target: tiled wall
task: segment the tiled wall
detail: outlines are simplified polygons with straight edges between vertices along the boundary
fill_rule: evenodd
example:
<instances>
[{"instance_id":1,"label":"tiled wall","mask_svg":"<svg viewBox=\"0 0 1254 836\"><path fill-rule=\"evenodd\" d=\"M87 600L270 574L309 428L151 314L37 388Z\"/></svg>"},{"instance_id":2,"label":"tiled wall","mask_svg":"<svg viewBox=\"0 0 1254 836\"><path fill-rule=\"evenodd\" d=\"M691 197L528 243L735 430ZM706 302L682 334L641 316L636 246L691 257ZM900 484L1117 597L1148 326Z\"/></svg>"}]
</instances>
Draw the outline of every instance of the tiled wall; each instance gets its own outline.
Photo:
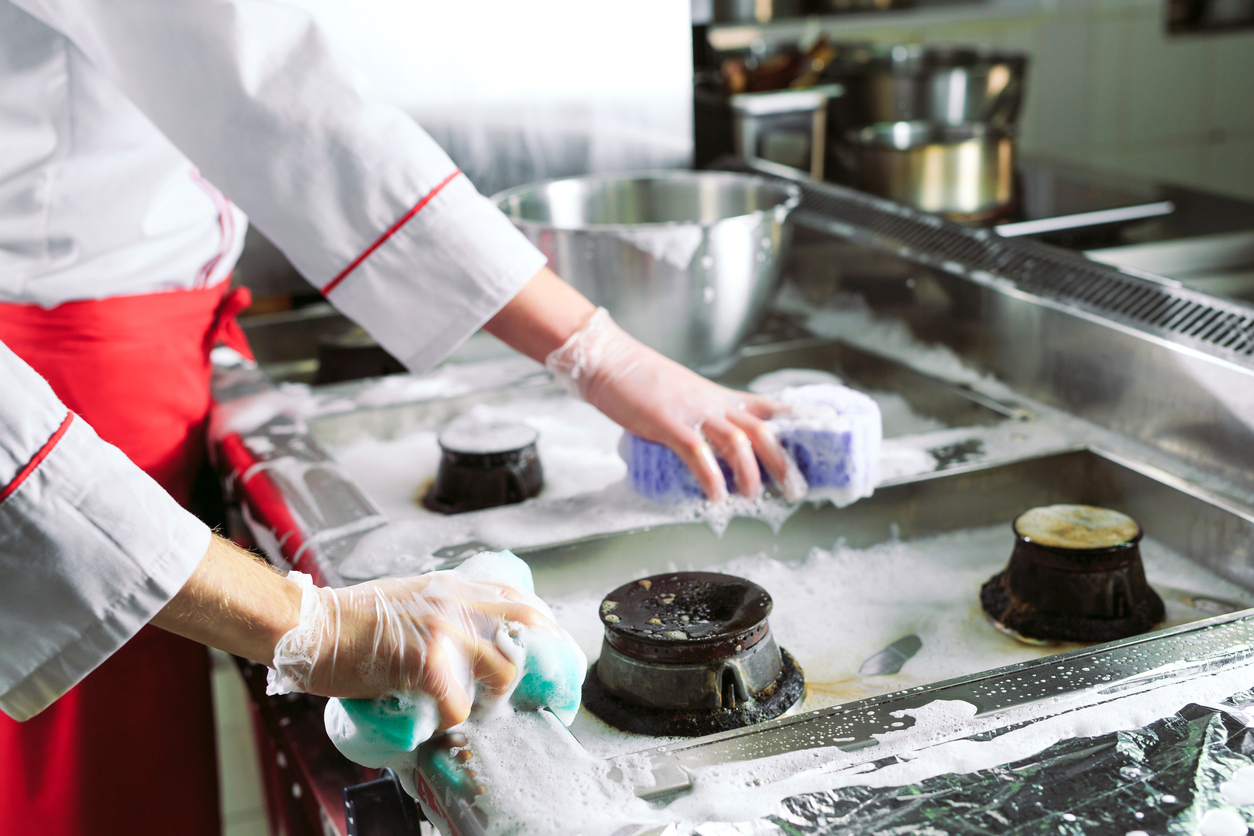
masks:
<instances>
[{"instance_id":1,"label":"tiled wall","mask_svg":"<svg viewBox=\"0 0 1254 836\"><path fill-rule=\"evenodd\" d=\"M1055 0L1027 7L1021 14L979 17L920 25L833 30L833 35L880 40L979 42L1025 50L1033 56L1021 141L1025 150L1142 176L1254 198L1254 33L1168 37L1162 24L1166 0Z\"/></svg>"}]
</instances>

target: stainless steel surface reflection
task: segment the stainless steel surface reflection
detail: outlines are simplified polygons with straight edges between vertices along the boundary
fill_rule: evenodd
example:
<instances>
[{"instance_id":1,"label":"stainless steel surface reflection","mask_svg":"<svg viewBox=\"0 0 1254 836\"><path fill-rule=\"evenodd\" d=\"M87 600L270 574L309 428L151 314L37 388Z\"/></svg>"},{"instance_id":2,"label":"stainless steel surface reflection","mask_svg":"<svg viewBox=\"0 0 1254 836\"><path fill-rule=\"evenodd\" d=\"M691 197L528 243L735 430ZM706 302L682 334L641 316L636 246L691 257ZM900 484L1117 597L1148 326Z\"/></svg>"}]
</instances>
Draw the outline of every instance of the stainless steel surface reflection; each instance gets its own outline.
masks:
<instances>
[{"instance_id":1,"label":"stainless steel surface reflection","mask_svg":"<svg viewBox=\"0 0 1254 836\"><path fill-rule=\"evenodd\" d=\"M948 126L934 122L902 122L875 124L847 134L845 151L856 185L863 190L920 209L962 219L981 219L995 215L1009 205L1012 199L1015 170L1015 137L1010 131L977 124Z\"/></svg>"},{"instance_id":2,"label":"stainless steel surface reflection","mask_svg":"<svg viewBox=\"0 0 1254 836\"><path fill-rule=\"evenodd\" d=\"M761 321L779 279L781 259L788 237L787 217L800 200L797 187L754 176L716 172L665 171L623 175L602 175L547 181L496 194L494 201L549 259L549 266L597 304L606 307L624 330L667 355L695 368L714 369L725 363Z\"/></svg>"}]
</instances>

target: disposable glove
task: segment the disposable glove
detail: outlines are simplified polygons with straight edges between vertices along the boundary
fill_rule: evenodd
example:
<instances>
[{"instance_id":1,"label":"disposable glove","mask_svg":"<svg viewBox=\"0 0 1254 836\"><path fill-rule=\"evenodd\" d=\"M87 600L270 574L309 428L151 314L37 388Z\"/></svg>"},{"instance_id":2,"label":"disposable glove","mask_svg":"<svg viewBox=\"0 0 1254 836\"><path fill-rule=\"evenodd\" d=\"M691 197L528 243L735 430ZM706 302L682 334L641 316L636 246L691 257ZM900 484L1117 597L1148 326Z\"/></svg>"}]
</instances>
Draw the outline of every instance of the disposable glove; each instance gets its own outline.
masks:
<instances>
[{"instance_id":1,"label":"disposable glove","mask_svg":"<svg viewBox=\"0 0 1254 836\"><path fill-rule=\"evenodd\" d=\"M529 567L509 551L479 553L452 570L405 580L380 581L340 590L318 589L305 575L291 573L303 589L301 622L278 643L268 693L303 690L343 697L365 695L376 699L330 698L323 715L328 736L343 755L369 768L393 767L407 791L415 796L416 749L438 729L456 725L468 716L472 702L476 709L490 710L505 703L518 710L549 710L566 726L575 720L588 661L577 644L553 619L551 609L537 597ZM356 622L375 626L345 630L341 627Z\"/></svg>"},{"instance_id":2,"label":"disposable glove","mask_svg":"<svg viewBox=\"0 0 1254 836\"><path fill-rule=\"evenodd\" d=\"M557 379L637 437L669 446L693 472L709 499L718 502L726 500L729 492L715 456L722 458L731 468L737 486L746 497L757 498L762 487L758 459L790 502L804 498L807 483L765 422L784 407L767 397L730 390L714 383L638 342L615 324L604 308L598 308L584 327L546 358L546 367Z\"/></svg>"},{"instance_id":3,"label":"disposable glove","mask_svg":"<svg viewBox=\"0 0 1254 836\"><path fill-rule=\"evenodd\" d=\"M307 576L294 572L288 576L303 587L299 623L276 644L267 690L271 695L296 691L341 698L370 698L388 695L408 699L419 694L434 701L438 728L448 728L466 719L476 698L496 699L510 691L519 676L515 663L502 649L510 634L531 628L562 631L533 607L521 602L523 594L511 585L468 578L444 571L405 579L384 579L338 589L315 587Z\"/></svg>"}]
</instances>

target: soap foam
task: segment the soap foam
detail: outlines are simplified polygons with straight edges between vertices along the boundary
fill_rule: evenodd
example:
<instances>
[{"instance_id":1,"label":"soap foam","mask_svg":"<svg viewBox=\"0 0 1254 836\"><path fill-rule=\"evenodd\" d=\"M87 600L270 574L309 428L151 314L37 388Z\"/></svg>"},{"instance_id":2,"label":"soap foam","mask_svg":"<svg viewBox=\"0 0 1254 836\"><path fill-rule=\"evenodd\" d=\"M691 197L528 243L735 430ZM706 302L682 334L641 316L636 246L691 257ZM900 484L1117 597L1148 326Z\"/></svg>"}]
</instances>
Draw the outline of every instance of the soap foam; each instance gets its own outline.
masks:
<instances>
[{"instance_id":1,"label":"soap foam","mask_svg":"<svg viewBox=\"0 0 1254 836\"><path fill-rule=\"evenodd\" d=\"M571 637L553 623L553 612L536 595L528 566L509 551L478 553L455 569L434 575L422 594L445 599L456 593L443 587L453 578L493 585L477 588L490 594L489 603L499 599L499 585L510 586L519 593L517 600L546 616L548 623L526 626L514 623L499 626L493 637L502 653L516 665L517 675L507 693L489 695L476 687L470 663L449 636L441 637L447 672L461 691L472 699L476 711L472 716L496 716L507 712L506 704L516 709L536 711L547 708L564 723L571 722L578 706L588 660ZM408 791L415 795L412 781L416 748L436 731L438 723L437 700L428 693L417 691L388 694L378 699L329 699L323 717L330 740L347 757L370 768L394 767ZM302 600L302 624L308 620L303 609L318 600L306 593ZM280 693L278 675L272 670L270 693Z\"/></svg>"},{"instance_id":2,"label":"soap foam","mask_svg":"<svg viewBox=\"0 0 1254 836\"><path fill-rule=\"evenodd\" d=\"M488 834L571 832L593 834L634 833L652 826L674 834L730 833L782 834L768 816L779 811L782 799L801 794L831 791L850 786L890 787L915 785L939 775L989 769L1031 756L1061 741L1139 728L1176 712L1190 703L1214 704L1247 687L1254 666L1244 666L1110 701L1092 690L1058 702L1041 702L993 715L980 716L969 702L938 700L900 714L915 721L910 727L876 736L875 760L892 764L878 768L862 754L828 746L798 750L774 756L689 769L693 788L659 808L635 798L634 787L653 785L648 758L632 752L605 761L579 748L544 714L518 714L485 723L466 724L473 757L468 764L488 791L475 803L486 815ZM984 741L969 740L969 735L1014 728ZM544 764L520 776L518 764ZM709 828L710 821L732 825Z\"/></svg>"},{"instance_id":3,"label":"soap foam","mask_svg":"<svg viewBox=\"0 0 1254 836\"><path fill-rule=\"evenodd\" d=\"M503 404L477 404L456 421L460 424L496 424L505 422L525 425L538 434L537 447L545 482L540 498L550 501L595 492L623 479L626 468L615 449L623 430L589 404L563 395L520 397ZM435 477L441 458L436 429L418 430L387 441L368 436L331 450L340 464L392 520L426 520L434 522L445 517L420 506L416 500Z\"/></svg>"},{"instance_id":4,"label":"soap foam","mask_svg":"<svg viewBox=\"0 0 1254 836\"><path fill-rule=\"evenodd\" d=\"M783 562L764 554L747 555L708 569L743 577L764 587L775 601L769 624L778 643L795 656L807 676L807 693L802 710L818 709L1050 655L1080 645L1031 646L1012 639L991 626L981 608L977 594L982 583L1005 566L1015 540L1009 525L996 525L903 542L889 542L858 550L838 544L829 549L813 549L803 560ZM1140 546L1150 584L1202 593L1254 606L1254 595L1225 581L1149 537ZM600 588L549 600L556 617L591 659L599 655L603 628L596 613L601 598L627 578L616 578ZM571 730L593 753L608 756L663 743L658 739L624 735L581 713ZM912 633L922 638L922 648L897 674L874 676L857 674L864 661L893 642ZM1177 595L1164 594L1168 627L1208 616L1186 605Z\"/></svg>"},{"instance_id":5,"label":"soap foam","mask_svg":"<svg viewBox=\"0 0 1254 836\"><path fill-rule=\"evenodd\" d=\"M1246 766L1237 770L1229 780L1220 785L1221 794L1225 801L1236 806L1247 806L1254 805L1254 766Z\"/></svg>"},{"instance_id":6,"label":"soap foam","mask_svg":"<svg viewBox=\"0 0 1254 836\"><path fill-rule=\"evenodd\" d=\"M692 770L693 790L660 809L639 801L630 788L652 783L646 759L636 753L672 740L626 734L611 728L581 708L570 729L579 744L535 715L507 717L504 725L470 724L476 741L471 764L490 791L477 802L489 814L490 832L554 832L612 833L624 825L676 826L675 833L699 833L702 822L729 822L745 833L777 832L767 819L784 797L856 785L904 787L941 774L990 768L1030 756L1059 741L1141 727L1181 709L1188 702L1216 703L1247 686L1254 667L1241 667L1116 699L1095 689L985 717L966 701L937 701L898 713L902 728L877 735L876 760L894 757L899 761L882 769L834 746L841 741L812 741L814 748ZM781 562L762 554L742 556L712 569L752 579L770 591L776 605L769 619L778 642L798 658L810 685L802 710L816 709L1040 657L1075 646L1033 647L1012 640L987 623L978 604L978 585L1004 565L1014 541L1008 524L856 549L838 543L830 549L815 549L801 561ZM1254 597L1149 538L1140 545L1150 583L1252 604ZM602 596L628 578L622 577L549 601L552 613L591 659L599 654L604 629L597 614ZM912 631L922 638L923 647L896 675L862 676L856 672L867 657ZM1168 626L1206 617L1167 593ZM1034 720L1031 724L980 742L961 738ZM519 779L517 763L544 762L544 768ZM1248 777L1237 774L1230 782L1244 786ZM542 584L546 568L536 567Z\"/></svg>"}]
</instances>

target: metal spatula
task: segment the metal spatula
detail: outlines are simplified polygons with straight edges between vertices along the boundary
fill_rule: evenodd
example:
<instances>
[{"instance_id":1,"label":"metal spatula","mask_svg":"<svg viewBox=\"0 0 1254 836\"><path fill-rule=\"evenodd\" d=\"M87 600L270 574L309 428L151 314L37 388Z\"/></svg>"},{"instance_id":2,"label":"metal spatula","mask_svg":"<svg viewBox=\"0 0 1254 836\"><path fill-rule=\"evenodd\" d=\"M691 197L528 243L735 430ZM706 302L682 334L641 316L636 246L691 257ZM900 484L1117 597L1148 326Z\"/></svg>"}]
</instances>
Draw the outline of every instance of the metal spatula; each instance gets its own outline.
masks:
<instances>
[{"instance_id":1,"label":"metal spatula","mask_svg":"<svg viewBox=\"0 0 1254 836\"><path fill-rule=\"evenodd\" d=\"M878 675L893 674L899 672L903 665L921 649L922 643L920 637L915 634L911 634L896 641L866 660L859 670L861 675Z\"/></svg>"}]
</instances>

